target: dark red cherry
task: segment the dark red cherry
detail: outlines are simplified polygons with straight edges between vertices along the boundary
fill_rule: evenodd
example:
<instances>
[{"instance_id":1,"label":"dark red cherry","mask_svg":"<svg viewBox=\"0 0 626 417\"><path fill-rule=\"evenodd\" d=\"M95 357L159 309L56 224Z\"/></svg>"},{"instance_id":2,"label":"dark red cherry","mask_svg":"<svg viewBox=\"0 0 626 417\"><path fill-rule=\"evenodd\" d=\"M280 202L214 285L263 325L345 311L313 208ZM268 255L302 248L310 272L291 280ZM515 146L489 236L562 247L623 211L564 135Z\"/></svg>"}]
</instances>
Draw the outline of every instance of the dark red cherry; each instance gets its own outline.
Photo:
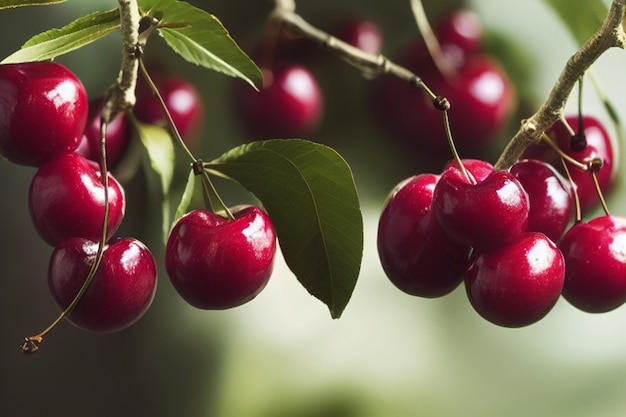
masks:
<instances>
[{"instance_id":1,"label":"dark red cherry","mask_svg":"<svg viewBox=\"0 0 626 417\"><path fill-rule=\"evenodd\" d=\"M34 226L41 238L54 247L62 240L71 237L80 237L96 241L101 240L104 217L104 185L98 164L74 153L69 153L58 156L40 167L32 180L29 191L29 209ZM112 236L117 230L123 219L125 211L125 198L124 191L113 175L109 175L108 198L109 202L108 237Z\"/></svg>"},{"instance_id":2,"label":"dark red cherry","mask_svg":"<svg viewBox=\"0 0 626 417\"><path fill-rule=\"evenodd\" d=\"M233 208L234 221L204 210L195 210L188 213L178 220L170 233L165 250L165 266L173 286L186 301L197 308L206 309L228 309L245 303L257 296L266 285L272 273L276 246L276 235L270 219L260 208L253 206Z\"/></svg>"},{"instance_id":3,"label":"dark red cherry","mask_svg":"<svg viewBox=\"0 0 626 417\"><path fill-rule=\"evenodd\" d=\"M529 207L528 195L515 177L507 171L494 171L483 180L476 180L469 182L464 176L450 175L443 175L435 187L433 199L433 210L438 221L449 236L460 243L480 248L491 247L503 244L525 231L528 223Z\"/></svg>"},{"instance_id":4,"label":"dark red cherry","mask_svg":"<svg viewBox=\"0 0 626 417\"><path fill-rule=\"evenodd\" d=\"M620 306L626 302L626 218L619 216L604 215L583 223L577 224L565 233L560 244L566 262L566 273L563 291L563 297L576 308L591 313L598 313L607 312Z\"/></svg>"},{"instance_id":5,"label":"dark red cherry","mask_svg":"<svg viewBox=\"0 0 626 417\"><path fill-rule=\"evenodd\" d=\"M321 90L315 77L306 67L298 64L280 64L272 70L264 70L264 86L262 90L256 91L246 85L238 84L234 97L237 113L243 128L255 139L286 138L296 138L308 135L317 128L321 120L323 109L323 99Z\"/></svg>"},{"instance_id":6,"label":"dark red cherry","mask_svg":"<svg viewBox=\"0 0 626 417\"><path fill-rule=\"evenodd\" d=\"M88 100L86 91L82 83L71 71L61 64L53 62L32 62L26 63L0 65L0 154L12 162L23 165L38 166L63 153L73 152L77 147L82 136L88 113Z\"/></svg>"},{"instance_id":7,"label":"dark red cherry","mask_svg":"<svg viewBox=\"0 0 626 417\"><path fill-rule=\"evenodd\" d=\"M469 261L470 247L456 243L443 231L434 217L431 207L433 192L439 176L431 174L421 174L404 180L393 189L385 204L379 220L377 240L378 253L383 268L390 281L398 288L408 294L424 297L438 297L449 293L459 285Z\"/></svg>"},{"instance_id":8,"label":"dark red cherry","mask_svg":"<svg viewBox=\"0 0 626 417\"><path fill-rule=\"evenodd\" d=\"M139 241L130 237L109 242L104 248L101 262L89 286L67 318L75 326L93 332L112 332L124 329L138 321L148 309L155 295L157 282L157 269L155 261L149 249ZM64 310L71 303L83 284L96 258L99 243L81 238L70 238L60 242L52 253L48 273L49 286L53 297L59 306Z\"/></svg>"},{"instance_id":9,"label":"dark red cherry","mask_svg":"<svg viewBox=\"0 0 626 417\"><path fill-rule=\"evenodd\" d=\"M101 158L101 147L100 143L101 133L101 115L104 105L104 97L100 96L90 101L89 106L89 115L81 141L75 152L83 156L88 159L99 163ZM129 120L124 113L119 113L112 121L107 124L106 137L106 144L107 166L111 168L115 167L126 151L130 142L132 135L132 127Z\"/></svg>"},{"instance_id":10,"label":"dark red cherry","mask_svg":"<svg viewBox=\"0 0 626 417\"><path fill-rule=\"evenodd\" d=\"M433 29L439 43L448 59L452 59L458 69L469 57L477 53L481 47L483 42L483 26L480 18L474 11L467 9L456 9L438 21Z\"/></svg>"},{"instance_id":11,"label":"dark red cherry","mask_svg":"<svg viewBox=\"0 0 626 417\"><path fill-rule=\"evenodd\" d=\"M186 144L191 145L195 143L202 127L205 108L203 100L199 92L192 83L178 76L161 74L152 75L153 81L163 99L176 127ZM141 79L137 85L136 103L133 110L138 120L142 122L167 128L168 122L160 103L146 82Z\"/></svg>"},{"instance_id":12,"label":"dark red cherry","mask_svg":"<svg viewBox=\"0 0 626 417\"><path fill-rule=\"evenodd\" d=\"M536 322L545 316L557 302L563 287L565 264L562 254L554 243L541 233L527 232L519 235L505 245L478 252L467 272L465 282L468 298L473 307L483 318L497 325L508 327L522 327Z\"/></svg>"},{"instance_id":13,"label":"dark red cherry","mask_svg":"<svg viewBox=\"0 0 626 417\"><path fill-rule=\"evenodd\" d=\"M338 24L337 37L338 38L358 48L367 53L376 55L379 54L382 48L382 35L379 28L373 21L364 19L348 19Z\"/></svg>"},{"instance_id":14,"label":"dark red cherry","mask_svg":"<svg viewBox=\"0 0 626 417\"><path fill-rule=\"evenodd\" d=\"M525 159L517 162L510 168L510 172L515 176L528 194L530 206L527 231L534 231L543 233L554 242L558 242L573 219L575 213L573 197L570 183L552 166L546 162L533 159Z\"/></svg>"}]
</instances>

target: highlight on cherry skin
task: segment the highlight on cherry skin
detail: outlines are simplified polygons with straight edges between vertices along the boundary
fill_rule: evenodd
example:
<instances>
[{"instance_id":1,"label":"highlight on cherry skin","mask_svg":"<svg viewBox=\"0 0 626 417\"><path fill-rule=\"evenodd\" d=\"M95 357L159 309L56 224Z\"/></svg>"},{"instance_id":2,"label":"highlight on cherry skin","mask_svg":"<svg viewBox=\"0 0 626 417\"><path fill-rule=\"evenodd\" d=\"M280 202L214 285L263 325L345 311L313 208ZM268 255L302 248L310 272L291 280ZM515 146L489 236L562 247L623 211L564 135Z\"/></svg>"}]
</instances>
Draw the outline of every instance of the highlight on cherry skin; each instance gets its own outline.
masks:
<instances>
[{"instance_id":1,"label":"highlight on cherry skin","mask_svg":"<svg viewBox=\"0 0 626 417\"><path fill-rule=\"evenodd\" d=\"M232 308L243 304L255 298L265 287L273 271L274 259L277 247L276 234L270 218L263 210L256 206L237 206L230 209L235 219L231 220L226 217L209 211L196 209L179 218L170 232L165 249L165 266L171 282L183 299L193 306L202 309L220 310Z\"/></svg>"},{"instance_id":2,"label":"highlight on cherry skin","mask_svg":"<svg viewBox=\"0 0 626 417\"><path fill-rule=\"evenodd\" d=\"M81 81L67 68L61 64L53 62L32 62L26 63L0 65L0 154L13 163L36 167L61 154L74 151L78 146L84 130L88 114L88 99L86 90Z\"/></svg>"},{"instance_id":3,"label":"highlight on cherry skin","mask_svg":"<svg viewBox=\"0 0 626 417\"><path fill-rule=\"evenodd\" d=\"M71 237L80 237L96 241L101 240L105 209L104 200L105 189L99 165L75 153L66 153L51 160L38 169L31 182L28 195L29 211L36 230L43 240L54 247L62 240ZM111 173L108 177L109 184L108 191L109 212L107 233L109 238L114 235L125 217L126 199L124 189Z\"/></svg>"},{"instance_id":4,"label":"highlight on cherry skin","mask_svg":"<svg viewBox=\"0 0 626 417\"><path fill-rule=\"evenodd\" d=\"M132 238L113 239L105 246L101 262L89 286L67 318L75 326L93 332L115 332L131 326L143 316L153 301L157 285L157 268L152 252L141 242ZM74 237L61 241L51 255L48 272L48 282L53 297L62 310L67 308L81 288L96 257L98 247L98 243L87 239Z\"/></svg>"}]
</instances>

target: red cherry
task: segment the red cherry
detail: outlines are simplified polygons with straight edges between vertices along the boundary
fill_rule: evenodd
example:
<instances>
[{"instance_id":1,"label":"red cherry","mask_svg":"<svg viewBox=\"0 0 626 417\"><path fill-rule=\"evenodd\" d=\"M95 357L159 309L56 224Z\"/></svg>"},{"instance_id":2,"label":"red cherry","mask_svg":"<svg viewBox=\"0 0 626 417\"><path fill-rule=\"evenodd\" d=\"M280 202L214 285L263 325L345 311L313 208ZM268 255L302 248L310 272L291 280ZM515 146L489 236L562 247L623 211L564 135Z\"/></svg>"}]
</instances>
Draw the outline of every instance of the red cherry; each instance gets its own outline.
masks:
<instances>
[{"instance_id":1,"label":"red cherry","mask_svg":"<svg viewBox=\"0 0 626 417\"><path fill-rule=\"evenodd\" d=\"M104 187L98 164L77 154L63 154L48 162L39 168L31 183L29 191L29 209L34 226L42 239L55 247L63 239L71 237L80 237L96 241L101 240L104 215ZM112 236L117 230L123 219L125 211L125 199L124 190L113 176L109 174L109 189L108 193L109 203L108 236Z\"/></svg>"},{"instance_id":2,"label":"red cherry","mask_svg":"<svg viewBox=\"0 0 626 417\"><path fill-rule=\"evenodd\" d=\"M413 68L422 78L435 94L446 97L451 105L449 112L451 132L455 143L460 149L478 148L489 144L504 130L514 107L515 90L512 84L498 64L492 59L485 56L472 56L456 75L445 78L437 70L420 67ZM379 84L376 97L376 111L384 125L407 144L422 150L426 148L437 150L448 149L448 144L440 110L435 108L431 99L420 90L409 88L406 84L394 78L388 78Z\"/></svg>"},{"instance_id":3,"label":"red cherry","mask_svg":"<svg viewBox=\"0 0 626 417\"><path fill-rule=\"evenodd\" d=\"M449 293L459 285L469 261L470 247L466 245L461 245L450 239L435 220L431 207L433 192L439 176L431 174L422 174L404 180L393 189L384 206L378 225L377 247L382 266L390 281L401 290L409 294L424 297L438 297Z\"/></svg>"},{"instance_id":4,"label":"red cherry","mask_svg":"<svg viewBox=\"0 0 626 417\"><path fill-rule=\"evenodd\" d=\"M600 121L592 116L583 116L584 135L586 139L586 145L582 150L572 149L571 144L571 137L568 131L562 123L558 122L546 130L546 134L552 138L564 152L581 163L597 158L603 159L604 165L596 174L603 193L609 193L615 179L614 166L614 146L606 130ZM585 210L595 206L600 202L591 174L571 165L567 165L580 200L581 208ZM578 135L578 116L567 116L566 121Z\"/></svg>"},{"instance_id":5,"label":"red cherry","mask_svg":"<svg viewBox=\"0 0 626 417\"><path fill-rule=\"evenodd\" d=\"M0 153L10 161L21 165L38 166L58 155L75 151L82 136L88 113L88 98L83 84L70 70L60 64L52 62L35 62L31 63L10 64L0 65Z\"/></svg>"},{"instance_id":6,"label":"red cherry","mask_svg":"<svg viewBox=\"0 0 626 417\"><path fill-rule=\"evenodd\" d=\"M360 49L365 52L376 55L380 53L382 46L382 35L378 27L373 21L361 19L349 19L342 22L338 25L337 38L338 38L355 47Z\"/></svg>"},{"instance_id":7,"label":"red cherry","mask_svg":"<svg viewBox=\"0 0 626 417\"><path fill-rule=\"evenodd\" d=\"M101 126L101 120L100 116L104 106L104 97L99 97L89 102L89 113L87 123L80 143L75 152L92 161L99 162L101 158L100 146ZM112 121L107 124L106 141L107 167L111 168L115 167L124 154L129 144L132 134L131 125L124 113L119 113Z\"/></svg>"},{"instance_id":8,"label":"red cherry","mask_svg":"<svg viewBox=\"0 0 626 417\"><path fill-rule=\"evenodd\" d=\"M433 199L433 210L438 221L444 230L457 242L480 248L491 247L503 244L525 231L528 223L529 205L528 195L515 177L507 171L494 171L483 180L477 179L476 183L469 183L466 178L455 175L443 175L435 187Z\"/></svg>"},{"instance_id":9,"label":"red cherry","mask_svg":"<svg viewBox=\"0 0 626 417\"><path fill-rule=\"evenodd\" d=\"M175 125L186 144L191 145L196 141L201 130L204 112L204 105L201 95L194 85L183 78L171 75L158 74L151 77L165 103ZM141 79L137 86L136 103L133 110L138 120L145 123L164 127L168 127L167 119L159 101L145 81Z\"/></svg>"},{"instance_id":10,"label":"red cherry","mask_svg":"<svg viewBox=\"0 0 626 417\"><path fill-rule=\"evenodd\" d=\"M479 182L484 180L492 173L494 169L493 165L485 161L477 159L463 159L462 162L463 166L473 179ZM460 180L465 180L466 178L464 173L460 168L459 164L455 160L451 160L446 164L442 173L442 177L453 177Z\"/></svg>"},{"instance_id":11,"label":"red cherry","mask_svg":"<svg viewBox=\"0 0 626 417\"><path fill-rule=\"evenodd\" d=\"M135 239L125 238L105 245L101 263L89 286L67 319L77 327L94 332L112 332L126 328L138 321L148 309L155 295L157 282L157 270L155 260L146 246ZM53 297L59 306L64 310L71 303L83 284L96 257L98 246L97 242L81 238L70 238L60 242L52 253L48 273L49 286Z\"/></svg>"},{"instance_id":12,"label":"red cherry","mask_svg":"<svg viewBox=\"0 0 626 417\"><path fill-rule=\"evenodd\" d=\"M510 168L510 172L519 180L524 189L528 193L530 206L527 231L534 231L543 233L554 242L558 242L568 226L574 217L574 207L571 187L568 181L552 166L546 162L532 159L525 159L517 162Z\"/></svg>"},{"instance_id":13,"label":"red cherry","mask_svg":"<svg viewBox=\"0 0 626 417\"><path fill-rule=\"evenodd\" d=\"M451 60L458 69L465 62L467 58L477 53L482 45L483 41L483 29L481 19L475 12L468 9L457 9L446 15L435 24L434 31L436 37L446 57Z\"/></svg>"},{"instance_id":14,"label":"red cherry","mask_svg":"<svg viewBox=\"0 0 626 417\"><path fill-rule=\"evenodd\" d=\"M561 249L565 258L566 272L563 294L564 298L575 307L584 311L592 313L608 312L622 305L626 300L626 218L618 216L605 215L584 223L580 223L572 227L564 236L560 244Z\"/></svg>"},{"instance_id":15,"label":"red cherry","mask_svg":"<svg viewBox=\"0 0 626 417\"><path fill-rule=\"evenodd\" d=\"M563 286L565 267L563 256L555 244L541 233L527 232L517 236L505 245L478 253L467 272L465 281L468 298L473 307L483 318L497 325L508 327L520 327L532 324L544 317L552 308L558 300Z\"/></svg>"},{"instance_id":16,"label":"red cherry","mask_svg":"<svg viewBox=\"0 0 626 417\"><path fill-rule=\"evenodd\" d=\"M307 68L298 64L282 64L271 70L264 70L265 81L263 89L257 92L246 85L238 84L234 97L238 115L244 128L256 139L281 138L295 138L305 136L317 128L320 122L323 110L323 102L322 93L314 76Z\"/></svg>"},{"instance_id":17,"label":"red cherry","mask_svg":"<svg viewBox=\"0 0 626 417\"><path fill-rule=\"evenodd\" d=\"M200 309L228 309L248 302L261 292L266 285L272 272L276 245L275 231L268 216L258 206L232 208L235 219L231 220L204 210L195 210L188 213L178 220L172 230L168 239L165 252L165 265L172 284L181 296L190 304Z\"/></svg>"}]
</instances>

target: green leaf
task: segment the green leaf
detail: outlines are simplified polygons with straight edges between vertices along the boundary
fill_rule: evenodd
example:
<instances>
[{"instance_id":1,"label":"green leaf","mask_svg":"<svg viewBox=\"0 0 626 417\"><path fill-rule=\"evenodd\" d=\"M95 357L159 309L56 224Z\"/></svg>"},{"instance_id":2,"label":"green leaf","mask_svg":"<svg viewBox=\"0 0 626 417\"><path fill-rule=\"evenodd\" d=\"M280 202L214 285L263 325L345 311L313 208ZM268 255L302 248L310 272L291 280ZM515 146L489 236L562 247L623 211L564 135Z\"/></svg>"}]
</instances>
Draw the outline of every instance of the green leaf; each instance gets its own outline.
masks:
<instances>
[{"instance_id":1,"label":"green leaf","mask_svg":"<svg viewBox=\"0 0 626 417\"><path fill-rule=\"evenodd\" d=\"M309 141L297 139L276 139L243 145L232 150L206 165L210 169L218 172L238 182L260 199L275 225L282 252L288 265L301 283L309 292L327 305L333 318L340 317L351 296L359 275L363 246L363 224L359 201L351 169L343 158L332 148Z\"/></svg>"},{"instance_id":2,"label":"green leaf","mask_svg":"<svg viewBox=\"0 0 626 417\"><path fill-rule=\"evenodd\" d=\"M601 0L544 0L556 13L564 23L575 39L581 46L599 28L608 12L607 5Z\"/></svg>"},{"instance_id":3,"label":"green leaf","mask_svg":"<svg viewBox=\"0 0 626 417\"><path fill-rule=\"evenodd\" d=\"M28 6L45 5L61 3L67 0L0 0L0 9L21 7L22 6Z\"/></svg>"},{"instance_id":4,"label":"green leaf","mask_svg":"<svg viewBox=\"0 0 626 417\"><path fill-rule=\"evenodd\" d=\"M182 1L164 0L140 0L140 6L145 13L153 16L163 14L160 23L159 33L173 50L189 62L235 77L245 80L257 89L262 86L262 74L260 70L254 63L238 46L218 19L205 11Z\"/></svg>"},{"instance_id":5,"label":"green leaf","mask_svg":"<svg viewBox=\"0 0 626 417\"><path fill-rule=\"evenodd\" d=\"M2 64L37 61L52 59L57 56L70 52L99 39L117 30L120 24L119 9L95 12L80 18L61 28L48 30L29 39L20 49L3 60Z\"/></svg>"},{"instance_id":6,"label":"green leaf","mask_svg":"<svg viewBox=\"0 0 626 417\"><path fill-rule=\"evenodd\" d=\"M171 223L170 214L170 205L168 196L174 175L175 163L175 148L171 137L166 129L157 126L140 123L135 118L131 118L146 152L148 162L148 166L151 172L156 175L158 183L156 191L158 194L155 200L162 202L162 236L165 240L169 232ZM149 181L155 176L149 176Z\"/></svg>"}]
</instances>

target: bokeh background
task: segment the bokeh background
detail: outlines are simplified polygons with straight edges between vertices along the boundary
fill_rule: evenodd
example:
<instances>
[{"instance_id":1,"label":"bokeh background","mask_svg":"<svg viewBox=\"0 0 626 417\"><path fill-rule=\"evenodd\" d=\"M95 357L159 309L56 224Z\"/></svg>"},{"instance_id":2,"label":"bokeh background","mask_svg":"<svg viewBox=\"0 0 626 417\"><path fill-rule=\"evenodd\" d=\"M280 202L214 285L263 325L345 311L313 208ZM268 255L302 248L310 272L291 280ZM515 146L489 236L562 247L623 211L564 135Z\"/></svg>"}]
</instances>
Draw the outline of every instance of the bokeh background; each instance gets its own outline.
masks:
<instances>
[{"instance_id":1,"label":"bokeh background","mask_svg":"<svg viewBox=\"0 0 626 417\"><path fill-rule=\"evenodd\" d=\"M362 200L365 225L365 245L361 277L342 319L332 321L324 305L307 294L278 256L275 273L267 288L251 303L231 311L211 312L194 309L177 296L162 270L155 302L141 322L123 332L107 335L91 335L63 322L46 340L38 354L24 357L17 348L23 338L45 327L59 312L47 290L46 271L51 249L38 238L27 213L27 192L34 170L0 161L0 177L3 183L0 210L0 416L283 417L468 417L472 416L613 417L626 414L626 308L597 316L577 311L562 299L543 321L522 329L503 329L484 321L471 309L462 287L442 299L428 300L405 296L387 281L378 262L375 241L378 216L388 191L403 178L426 169L423 156L409 151L377 124L369 106L372 83L333 57L312 49L310 64L324 90L326 110L323 125L309 138L337 148L352 166ZM568 57L577 49L576 43L551 9L539 0L492 0L444 1L424 1L432 18L455 6L464 5L476 11L485 25L494 53L514 74L521 100L518 113L489 156L493 159L521 118L528 116L546 95ZM247 139L232 111L231 92L236 81L193 66L168 51L158 38L148 44L148 54L170 71L189 77L200 89L206 102L205 125L198 154L209 159ZM298 11L314 25L330 30L341 18L359 16L379 23L384 37L383 53L389 54L419 36L407 0L376 1L372 0L298 1ZM35 33L63 25L88 12L117 7L115 0L72 0L60 5L0 11L0 56L7 56ZM80 75L91 97L99 94L116 78L120 51L119 36L114 35L58 59ZM244 49L251 48L261 35L270 0L196 0L195 4L218 16ZM129 213L121 232L147 241L160 262L162 253L157 216L145 216L160 209L149 197L140 174L128 180ZM626 113L625 51L609 51L594 65L595 76L622 118ZM618 136L593 89L585 90L585 110L606 122L611 134ZM619 181L608 202L613 214L626 214L624 181ZM235 186L219 183L229 205L253 198Z\"/></svg>"}]
</instances>

